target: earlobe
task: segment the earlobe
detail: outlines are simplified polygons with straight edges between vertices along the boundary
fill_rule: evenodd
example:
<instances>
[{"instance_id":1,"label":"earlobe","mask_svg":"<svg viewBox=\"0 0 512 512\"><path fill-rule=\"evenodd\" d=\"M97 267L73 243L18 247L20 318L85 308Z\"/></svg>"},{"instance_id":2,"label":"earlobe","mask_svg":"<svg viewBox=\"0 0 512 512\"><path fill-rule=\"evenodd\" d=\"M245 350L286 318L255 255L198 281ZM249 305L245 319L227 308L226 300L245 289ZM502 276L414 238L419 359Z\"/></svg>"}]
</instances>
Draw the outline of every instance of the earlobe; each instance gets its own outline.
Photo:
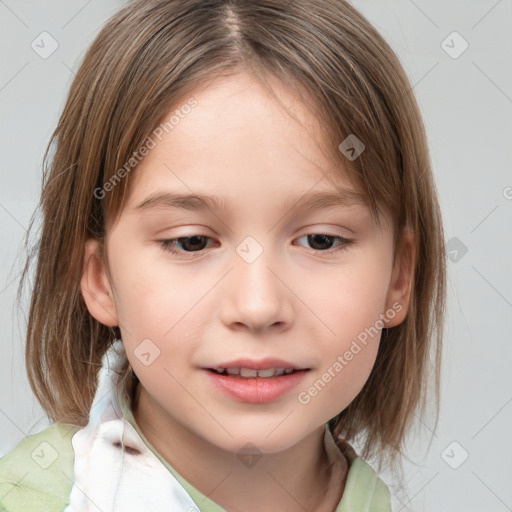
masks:
<instances>
[{"instance_id":1,"label":"earlobe","mask_svg":"<svg viewBox=\"0 0 512 512\"><path fill-rule=\"evenodd\" d=\"M407 230L403 235L402 241L399 245L399 251L396 258L394 266L386 303L386 311L393 310L394 314L391 316L386 315L385 324L386 328L394 327L402 323L406 316L410 303L413 291L416 256L415 239L414 234L411 230Z\"/></svg>"},{"instance_id":2,"label":"earlobe","mask_svg":"<svg viewBox=\"0 0 512 512\"><path fill-rule=\"evenodd\" d=\"M91 239L86 241L85 248L84 261L81 282L81 292L88 309L91 315L102 324L113 327L119 324L111 287L105 268L105 263L101 254L101 242L95 239Z\"/></svg>"}]
</instances>

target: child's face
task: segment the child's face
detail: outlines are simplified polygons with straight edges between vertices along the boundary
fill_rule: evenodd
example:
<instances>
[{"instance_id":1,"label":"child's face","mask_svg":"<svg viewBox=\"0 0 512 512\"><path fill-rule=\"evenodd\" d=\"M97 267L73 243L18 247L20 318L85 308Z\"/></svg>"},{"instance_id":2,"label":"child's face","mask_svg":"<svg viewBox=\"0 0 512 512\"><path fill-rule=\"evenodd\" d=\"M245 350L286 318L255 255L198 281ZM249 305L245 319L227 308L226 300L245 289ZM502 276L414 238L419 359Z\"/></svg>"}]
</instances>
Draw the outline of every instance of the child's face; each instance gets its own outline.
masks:
<instances>
[{"instance_id":1,"label":"child's face","mask_svg":"<svg viewBox=\"0 0 512 512\"><path fill-rule=\"evenodd\" d=\"M382 325L390 327L402 322L406 309L396 303L401 297L399 274L393 271L392 227L383 217L381 230L372 224L369 209L363 204L305 208L299 203L312 194L337 192L334 184L355 192L349 180L331 170L332 166L308 132L280 109L258 84L245 75L220 81L192 95L198 102L161 141L154 137L155 145L137 168L137 175L119 222L108 230L107 245L110 280L100 271L105 293L93 284L84 296L93 315L104 323L120 326L128 357L143 387L141 397L154 425L175 438L184 430L216 446L234 452L250 441L263 452L275 452L292 446L344 409L361 390L375 362ZM245 401L219 390L209 369L239 358L261 359L270 357L284 360L300 368L309 368L297 384L282 395L259 403ZM156 194L206 194L220 198L227 209L172 208L163 199L143 209L137 206ZM314 129L314 119L296 103L292 92L273 84L283 100ZM194 236L173 244L179 255L168 252L159 241ZM354 240L345 247L336 237Z\"/></svg>"}]
</instances>

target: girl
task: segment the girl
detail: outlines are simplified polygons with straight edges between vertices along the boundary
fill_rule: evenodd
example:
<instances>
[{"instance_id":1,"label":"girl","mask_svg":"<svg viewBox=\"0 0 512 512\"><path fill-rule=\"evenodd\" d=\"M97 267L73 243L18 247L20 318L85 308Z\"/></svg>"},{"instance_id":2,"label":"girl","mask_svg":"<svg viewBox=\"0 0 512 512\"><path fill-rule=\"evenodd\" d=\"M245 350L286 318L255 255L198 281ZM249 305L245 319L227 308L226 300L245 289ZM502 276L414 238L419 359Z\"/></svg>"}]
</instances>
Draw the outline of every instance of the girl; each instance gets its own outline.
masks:
<instances>
[{"instance_id":1,"label":"girl","mask_svg":"<svg viewBox=\"0 0 512 512\"><path fill-rule=\"evenodd\" d=\"M53 139L54 154L45 175L42 197L43 223L27 332L26 362L31 386L53 424L38 434L27 437L0 461L0 509L11 511L305 511L390 511L390 492L364 459L375 455L390 466L396 461L415 410L424 406L430 353L436 357L434 377L437 396L445 285L443 232L421 117L408 80L390 47L361 14L345 1L209 0L136 0L115 15L96 38L79 68ZM362 459L349 444L358 436L363 440Z\"/></svg>"}]
</instances>

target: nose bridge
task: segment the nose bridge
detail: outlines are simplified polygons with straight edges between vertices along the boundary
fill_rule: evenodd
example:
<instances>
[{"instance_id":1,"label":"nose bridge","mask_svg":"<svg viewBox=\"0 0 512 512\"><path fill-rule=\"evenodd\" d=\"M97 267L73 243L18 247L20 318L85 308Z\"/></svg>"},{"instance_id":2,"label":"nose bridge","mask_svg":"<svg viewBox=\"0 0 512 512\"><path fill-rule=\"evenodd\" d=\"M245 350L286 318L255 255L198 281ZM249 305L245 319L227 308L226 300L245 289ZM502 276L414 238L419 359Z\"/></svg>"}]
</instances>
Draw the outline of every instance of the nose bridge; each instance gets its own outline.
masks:
<instances>
[{"instance_id":1,"label":"nose bridge","mask_svg":"<svg viewBox=\"0 0 512 512\"><path fill-rule=\"evenodd\" d=\"M290 322L291 307L286 287L279 277L279 268L283 268L276 258L276 251L269 246L265 246L252 236L247 236L236 248L233 257L233 267L226 290L227 296L224 302L224 321L228 323L242 323L253 329L263 329L277 323L286 323Z\"/></svg>"}]
</instances>

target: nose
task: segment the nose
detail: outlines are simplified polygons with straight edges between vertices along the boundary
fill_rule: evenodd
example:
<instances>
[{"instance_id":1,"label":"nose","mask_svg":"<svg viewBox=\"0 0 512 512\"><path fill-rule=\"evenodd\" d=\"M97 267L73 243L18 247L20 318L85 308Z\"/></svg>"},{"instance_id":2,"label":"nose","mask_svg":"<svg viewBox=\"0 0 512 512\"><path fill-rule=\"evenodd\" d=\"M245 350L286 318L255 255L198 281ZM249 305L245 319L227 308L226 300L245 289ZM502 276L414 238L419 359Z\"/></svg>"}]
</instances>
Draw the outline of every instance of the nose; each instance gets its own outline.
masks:
<instances>
[{"instance_id":1,"label":"nose","mask_svg":"<svg viewBox=\"0 0 512 512\"><path fill-rule=\"evenodd\" d=\"M286 285L286 277L274 259L265 251L251 264L235 254L233 260L233 269L226 277L226 281L222 291L221 308L221 321L231 329L246 330L258 332L274 329L283 330L290 328L293 318L293 306L292 302L293 293Z\"/></svg>"}]
</instances>

